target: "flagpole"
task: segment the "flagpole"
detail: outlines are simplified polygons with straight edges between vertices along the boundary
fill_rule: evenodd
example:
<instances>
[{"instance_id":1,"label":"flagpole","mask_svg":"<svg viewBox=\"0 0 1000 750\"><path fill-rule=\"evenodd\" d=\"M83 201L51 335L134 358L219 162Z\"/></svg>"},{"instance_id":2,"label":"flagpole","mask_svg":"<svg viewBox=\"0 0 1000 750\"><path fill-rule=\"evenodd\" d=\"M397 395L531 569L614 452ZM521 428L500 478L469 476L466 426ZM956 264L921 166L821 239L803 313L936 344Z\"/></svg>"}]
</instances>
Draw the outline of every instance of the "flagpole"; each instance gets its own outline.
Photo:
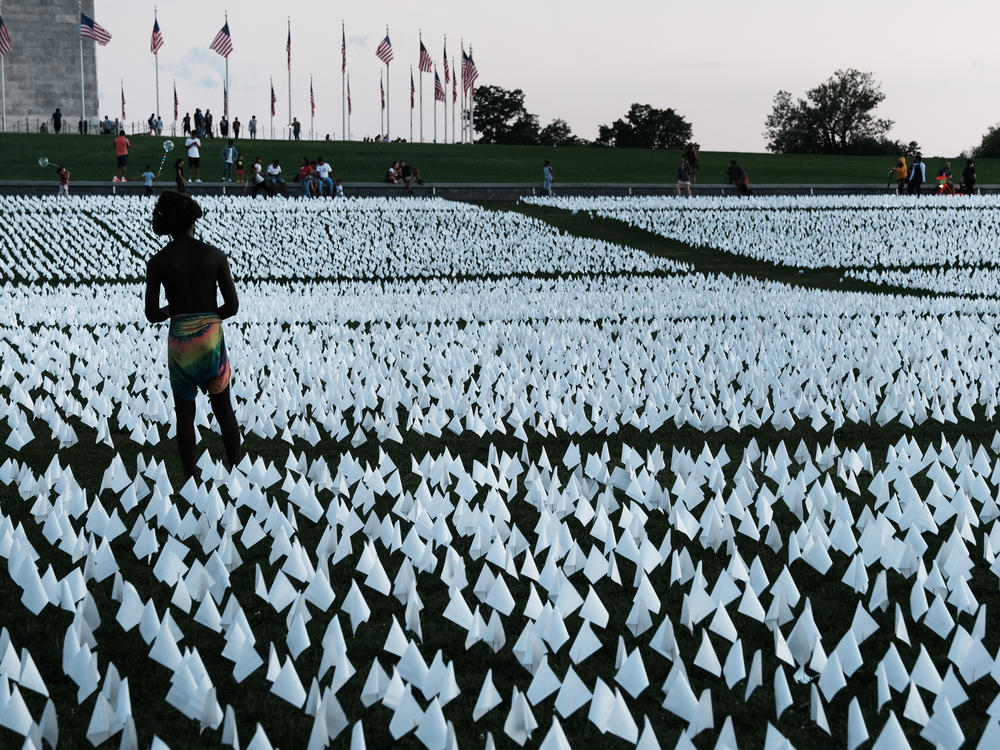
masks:
<instances>
[{"instance_id":1,"label":"flagpole","mask_svg":"<svg viewBox=\"0 0 1000 750\"><path fill-rule=\"evenodd\" d=\"M270 79L271 94L271 98L269 102L269 110L271 113L270 117L270 121L271 139L274 139L273 123L274 117L274 101L273 76L271 76Z\"/></svg>"},{"instance_id":2,"label":"flagpole","mask_svg":"<svg viewBox=\"0 0 1000 750\"><path fill-rule=\"evenodd\" d=\"M448 80L444 81L445 91L444 101L443 120L443 142L447 144L447 106L448 90L447 92ZM445 65L447 65L446 51L447 41L446 35L444 35L444 45L445 55L444 57Z\"/></svg>"},{"instance_id":3,"label":"flagpole","mask_svg":"<svg viewBox=\"0 0 1000 750\"><path fill-rule=\"evenodd\" d=\"M385 138L385 126L386 104L384 99L382 75L380 74L380 140Z\"/></svg>"},{"instance_id":4,"label":"flagpole","mask_svg":"<svg viewBox=\"0 0 1000 750\"><path fill-rule=\"evenodd\" d=\"M344 141L348 140L347 136L346 113L346 90L345 86L346 68L346 39L344 23L342 19L342 137Z\"/></svg>"},{"instance_id":5,"label":"flagpole","mask_svg":"<svg viewBox=\"0 0 1000 750\"><path fill-rule=\"evenodd\" d=\"M413 141L413 111L412 100L411 98L410 116L410 130L409 139L412 144ZM412 65L410 66L411 80L411 96L412 98Z\"/></svg>"},{"instance_id":6,"label":"flagpole","mask_svg":"<svg viewBox=\"0 0 1000 750\"><path fill-rule=\"evenodd\" d=\"M452 74L453 78L452 81L453 91L457 91L457 81L458 71L455 65L454 57L452 60ZM456 136L455 133L455 102L453 96L452 107L452 142L454 145Z\"/></svg>"},{"instance_id":7,"label":"flagpole","mask_svg":"<svg viewBox=\"0 0 1000 750\"><path fill-rule=\"evenodd\" d=\"M347 125L346 136L345 140L350 140L351 133L350 124L350 112L348 112L347 117ZM349 74L347 74L347 86L349 90Z\"/></svg>"},{"instance_id":8,"label":"flagpole","mask_svg":"<svg viewBox=\"0 0 1000 750\"><path fill-rule=\"evenodd\" d=\"M419 94L420 98L420 142L424 143L423 126L423 96L422 92L423 72L422 68L418 65L419 88L420 88ZM418 32L420 44L422 50L422 30Z\"/></svg>"},{"instance_id":9,"label":"flagpole","mask_svg":"<svg viewBox=\"0 0 1000 750\"><path fill-rule=\"evenodd\" d=\"M474 117L475 107L474 84L474 80L470 81L469 92L469 139L470 145L474 143ZM470 69L472 66L473 50L471 44L469 53L470 61Z\"/></svg>"},{"instance_id":10,"label":"flagpole","mask_svg":"<svg viewBox=\"0 0 1000 750\"><path fill-rule=\"evenodd\" d=\"M461 85L460 108L461 108L460 123L461 127L460 142L464 144L466 137L466 92L465 81L466 71L464 45L464 40L460 40L460 47L462 55L461 80Z\"/></svg>"},{"instance_id":11,"label":"flagpole","mask_svg":"<svg viewBox=\"0 0 1000 750\"><path fill-rule=\"evenodd\" d=\"M390 140L390 129L391 107L389 72L389 62L386 62L386 111L385 134L385 140ZM389 38L388 25L386 27L386 37Z\"/></svg>"},{"instance_id":12,"label":"flagpole","mask_svg":"<svg viewBox=\"0 0 1000 750\"><path fill-rule=\"evenodd\" d=\"M79 42L80 56L81 90L81 122L85 127L86 123L85 96L84 60L83 51L83 36L81 33ZM78 0L79 13L82 17L82 0Z\"/></svg>"},{"instance_id":13,"label":"flagpole","mask_svg":"<svg viewBox=\"0 0 1000 750\"><path fill-rule=\"evenodd\" d=\"M292 122L291 103L292 96L291 91L291 80L290 57L290 15L288 18L288 37L289 41L288 64L288 127L288 138L292 139L291 126Z\"/></svg>"},{"instance_id":14,"label":"flagpole","mask_svg":"<svg viewBox=\"0 0 1000 750\"><path fill-rule=\"evenodd\" d=\"M225 57L225 72L224 91L226 99L226 105L228 105L228 81L229 77L228 64L228 53ZM225 15L225 23L228 29L228 13L226 10Z\"/></svg>"},{"instance_id":15,"label":"flagpole","mask_svg":"<svg viewBox=\"0 0 1000 750\"><path fill-rule=\"evenodd\" d=\"M313 78L311 73L310 78L310 140L315 140L314 125L314 103L313 82Z\"/></svg>"},{"instance_id":16,"label":"flagpole","mask_svg":"<svg viewBox=\"0 0 1000 750\"><path fill-rule=\"evenodd\" d=\"M155 78L156 106L156 112L158 118L160 114L160 93L159 86L158 63L158 51L154 51ZM154 27L157 23L157 7L154 5Z\"/></svg>"}]
</instances>

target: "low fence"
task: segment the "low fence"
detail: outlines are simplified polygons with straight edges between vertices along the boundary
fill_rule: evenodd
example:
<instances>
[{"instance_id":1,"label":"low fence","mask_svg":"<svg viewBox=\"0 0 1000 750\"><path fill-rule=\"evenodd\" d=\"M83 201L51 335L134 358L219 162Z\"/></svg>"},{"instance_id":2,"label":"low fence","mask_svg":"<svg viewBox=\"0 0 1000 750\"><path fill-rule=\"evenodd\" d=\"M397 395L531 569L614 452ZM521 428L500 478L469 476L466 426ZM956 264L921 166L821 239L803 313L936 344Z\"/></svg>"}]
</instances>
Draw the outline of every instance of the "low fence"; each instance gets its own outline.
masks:
<instances>
[{"instance_id":1,"label":"low fence","mask_svg":"<svg viewBox=\"0 0 1000 750\"><path fill-rule=\"evenodd\" d=\"M458 183L427 183L413 187L412 195L470 202L512 202L524 197L543 195L541 185L533 183L510 184ZM553 186L556 195L585 197L608 196L675 196L674 184L607 184L566 183ZM752 185L754 195L882 195L896 192L881 185L800 185ZM71 181L71 195L142 195L145 189L140 179L124 183L105 181ZM405 186L378 182L344 182L344 195L358 197L400 197L408 195ZM0 181L0 195L55 195L57 188L56 180L48 181ZM203 182L188 184L188 192L194 195L245 195L249 191L246 183ZM692 186L695 196L738 196L739 192L734 186L721 184L703 184ZM979 194L1000 194L1000 185L984 185L977 188ZM155 193L174 188L172 181L165 180L154 185ZM286 187L290 196L297 197L303 194L298 184L290 182ZM935 191L935 186L929 185L922 194L931 196Z\"/></svg>"}]
</instances>

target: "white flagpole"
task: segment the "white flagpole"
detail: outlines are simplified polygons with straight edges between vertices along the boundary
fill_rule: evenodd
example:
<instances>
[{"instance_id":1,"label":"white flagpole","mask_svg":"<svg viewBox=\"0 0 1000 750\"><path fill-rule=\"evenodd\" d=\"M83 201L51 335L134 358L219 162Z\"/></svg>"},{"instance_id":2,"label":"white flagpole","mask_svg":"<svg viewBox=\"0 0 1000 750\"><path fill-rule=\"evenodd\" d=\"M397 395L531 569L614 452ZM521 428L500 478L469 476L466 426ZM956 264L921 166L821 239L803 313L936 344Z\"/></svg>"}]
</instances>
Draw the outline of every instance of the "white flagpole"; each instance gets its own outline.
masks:
<instances>
[{"instance_id":1,"label":"white flagpole","mask_svg":"<svg viewBox=\"0 0 1000 750\"><path fill-rule=\"evenodd\" d=\"M84 65L83 48L83 37L81 33L79 41L80 55L81 90L81 121L86 127L85 91ZM78 5L80 14L82 17L82 0L78 0Z\"/></svg>"},{"instance_id":2,"label":"white flagpole","mask_svg":"<svg viewBox=\"0 0 1000 750\"><path fill-rule=\"evenodd\" d=\"M420 106L420 142L424 143L423 126L423 96L422 92L423 72L418 63L418 67ZM422 31L419 32L420 42L422 46Z\"/></svg>"},{"instance_id":3,"label":"white flagpole","mask_svg":"<svg viewBox=\"0 0 1000 750\"><path fill-rule=\"evenodd\" d=\"M314 124L314 101L313 78L310 74L310 139L315 141Z\"/></svg>"},{"instance_id":4,"label":"white flagpole","mask_svg":"<svg viewBox=\"0 0 1000 750\"><path fill-rule=\"evenodd\" d=\"M351 135L350 118L350 112L348 112L347 119L347 127L346 136L345 140L350 140ZM349 74L347 74L347 85L349 89Z\"/></svg>"},{"instance_id":5,"label":"white flagpole","mask_svg":"<svg viewBox=\"0 0 1000 750\"><path fill-rule=\"evenodd\" d=\"M469 140L470 144L474 144L474 119L475 105L474 82L470 80L469 95ZM469 58L470 56L470 64L472 64L473 50L470 43Z\"/></svg>"},{"instance_id":6,"label":"white flagpole","mask_svg":"<svg viewBox=\"0 0 1000 750\"><path fill-rule=\"evenodd\" d=\"M436 96L437 86L437 80L438 82L436 67L436 61L433 66L433 74L435 77L434 111L434 117L433 140L434 143L437 143L437 100Z\"/></svg>"},{"instance_id":7,"label":"white flagpole","mask_svg":"<svg viewBox=\"0 0 1000 750\"><path fill-rule=\"evenodd\" d=\"M443 119L443 142L447 144L447 115L448 83L447 79L444 83L445 89ZM446 52L446 46L447 38L445 34L444 39L444 49ZM444 59L446 65L447 63L446 56Z\"/></svg>"},{"instance_id":8,"label":"white flagpole","mask_svg":"<svg viewBox=\"0 0 1000 750\"><path fill-rule=\"evenodd\" d=\"M380 72L380 139L385 138L385 126L386 102L384 99L384 93L382 77Z\"/></svg>"},{"instance_id":9,"label":"white flagpole","mask_svg":"<svg viewBox=\"0 0 1000 750\"><path fill-rule=\"evenodd\" d=\"M390 128L391 106L389 71L389 62L386 62L386 113L385 132L384 136L387 141L390 140ZM389 37L388 24L386 27L386 37Z\"/></svg>"},{"instance_id":10,"label":"white flagpole","mask_svg":"<svg viewBox=\"0 0 1000 750\"><path fill-rule=\"evenodd\" d=\"M157 118L160 114L160 95L159 86L158 63L158 50L154 54L155 76L156 107ZM154 26L157 22L157 7L154 5Z\"/></svg>"},{"instance_id":11,"label":"white flagpole","mask_svg":"<svg viewBox=\"0 0 1000 750\"><path fill-rule=\"evenodd\" d=\"M292 139L292 106L291 102L292 98L291 89L290 49L290 15L288 21L289 56L288 59L288 107L288 138Z\"/></svg>"},{"instance_id":12,"label":"white flagpole","mask_svg":"<svg viewBox=\"0 0 1000 750\"><path fill-rule=\"evenodd\" d=\"M224 84L225 102L228 107L228 94L229 88L228 83L229 79L228 66L228 54L225 58L225 80ZM228 27L228 13L226 10L225 17L225 23Z\"/></svg>"},{"instance_id":13,"label":"white flagpole","mask_svg":"<svg viewBox=\"0 0 1000 750\"><path fill-rule=\"evenodd\" d=\"M409 139L412 144L413 140L413 111L412 100L411 98L410 114L410 120L409 124L410 126ZM410 66L411 80L411 96L412 98L412 65Z\"/></svg>"},{"instance_id":14,"label":"white flagpole","mask_svg":"<svg viewBox=\"0 0 1000 750\"><path fill-rule=\"evenodd\" d=\"M452 78L453 91L457 90L457 81L458 71L455 65L455 61L453 57L452 62L452 72L453 80ZM455 103L453 99L452 106L452 142L454 145L456 139L455 128Z\"/></svg>"},{"instance_id":15,"label":"white flagpole","mask_svg":"<svg viewBox=\"0 0 1000 750\"><path fill-rule=\"evenodd\" d=\"M346 37L344 23L342 19L342 44L343 48L342 53L342 137L344 141L348 140L347 133L346 94L345 80L346 74L346 65L344 64L346 53Z\"/></svg>"}]
</instances>

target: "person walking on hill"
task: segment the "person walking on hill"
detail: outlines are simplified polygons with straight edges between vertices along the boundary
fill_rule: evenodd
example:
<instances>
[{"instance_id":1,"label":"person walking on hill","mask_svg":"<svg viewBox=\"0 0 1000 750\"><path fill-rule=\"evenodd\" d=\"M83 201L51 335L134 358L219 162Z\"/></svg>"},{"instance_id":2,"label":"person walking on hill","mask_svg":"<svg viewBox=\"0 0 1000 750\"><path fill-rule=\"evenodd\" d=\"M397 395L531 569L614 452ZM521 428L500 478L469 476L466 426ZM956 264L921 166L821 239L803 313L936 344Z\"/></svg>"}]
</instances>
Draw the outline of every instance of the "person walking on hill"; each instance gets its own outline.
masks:
<instances>
[{"instance_id":1,"label":"person walking on hill","mask_svg":"<svg viewBox=\"0 0 1000 750\"><path fill-rule=\"evenodd\" d=\"M57 107L52 116L53 131L57 135L61 133L63 118L60 108Z\"/></svg>"},{"instance_id":2,"label":"person walking on hill","mask_svg":"<svg viewBox=\"0 0 1000 750\"><path fill-rule=\"evenodd\" d=\"M916 154L910 172L908 180L908 194L920 196L922 185L926 178L926 170L920 154Z\"/></svg>"},{"instance_id":3,"label":"person walking on hill","mask_svg":"<svg viewBox=\"0 0 1000 750\"><path fill-rule=\"evenodd\" d=\"M293 118L292 125L292 131L294 140L299 141L301 134L301 124L297 118Z\"/></svg>"},{"instance_id":4,"label":"person walking on hill","mask_svg":"<svg viewBox=\"0 0 1000 750\"><path fill-rule=\"evenodd\" d=\"M548 197L553 195L552 188L552 184L554 177L553 171L549 160L544 160L543 167L543 189Z\"/></svg>"},{"instance_id":5,"label":"person walking on hill","mask_svg":"<svg viewBox=\"0 0 1000 750\"><path fill-rule=\"evenodd\" d=\"M251 119L248 124L248 130L249 136L251 140L255 140L257 133L257 122L255 114Z\"/></svg>"},{"instance_id":6,"label":"person walking on hill","mask_svg":"<svg viewBox=\"0 0 1000 750\"><path fill-rule=\"evenodd\" d=\"M904 193L908 175L908 170L905 157L901 156L898 160L895 167L891 170L893 178L897 180L897 194L903 195Z\"/></svg>"},{"instance_id":7,"label":"person walking on hill","mask_svg":"<svg viewBox=\"0 0 1000 750\"><path fill-rule=\"evenodd\" d=\"M177 443L185 479L193 477L195 468L195 400L199 389L208 393L212 409L221 430L227 465L230 469L240 462L241 439L230 391L231 370L221 322L239 311L239 300L226 255L223 251L194 238L194 224L203 213L194 199L169 190L161 195L153 211L152 226L157 236L170 235L171 240L149 260L146 271L145 316L150 323L170 321L167 348L168 373L175 406ZM160 307L160 287L167 297L167 306ZM223 305L216 306L217 290L222 293Z\"/></svg>"},{"instance_id":8,"label":"person walking on hill","mask_svg":"<svg viewBox=\"0 0 1000 750\"><path fill-rule=\"evenodd\" d=\"M186 135L191 132L191 118L190 113L185 113L184 117L182 120L182 125L183 131L182 135Z\"/></svg>"},{"instance_id":9,"label":"person walking on hill","mask_svg":"<svg viewBox=\"0 0 1000 750\"><path fill-rule=\"evenodd\" d=\"M965 167L962 173L962 182L963 190L966 194L971 195L975 193L975 187L977 179L975 169L974 163L972 159L968 159Z\"/></svg>"},{"instance_id":10,"label":"person walking on hill","mask_svg":"<svg viewBox=\"0 0 1000 750\"><path fill-rule=\"evenodd\" d=\"M241 128L241 124L238 118L234 118L232 124L233 136L234 140L239 138Z\"/></svg>"},{"instance_id":11,"label":"person walking on hill","mask_svg":"<svg viewBox=\"0 0 1000 750\"><path fill-rule=\"evenodd\" d=\"M699 167L699 153L700 145L691 141L686 146L683 158L687 161L689 174L692 182L696 182L696 178Z\"/></svg>"},{"instance_id":12,"label":"person walking on hill","mask_svg":"<svg viewBox=\"0 0 1000 750\"><path fill-rule=\"evenodd\" d=\"M128 158L130 143L124 130L120 130L118 136L114 140L114 145L116 157L116 171L113 182L126 182Z\"/></svg>"}]
</instances>

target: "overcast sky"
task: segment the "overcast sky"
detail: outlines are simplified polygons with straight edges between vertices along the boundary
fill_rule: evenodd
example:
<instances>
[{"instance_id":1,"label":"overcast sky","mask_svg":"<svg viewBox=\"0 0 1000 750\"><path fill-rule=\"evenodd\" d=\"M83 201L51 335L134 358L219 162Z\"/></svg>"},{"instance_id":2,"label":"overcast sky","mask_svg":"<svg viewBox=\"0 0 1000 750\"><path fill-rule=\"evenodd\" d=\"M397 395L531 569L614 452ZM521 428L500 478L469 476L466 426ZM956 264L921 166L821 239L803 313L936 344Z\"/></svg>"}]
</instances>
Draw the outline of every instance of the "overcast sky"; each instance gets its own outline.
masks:
<instances>
[{"instance_id":1,"label":"overcast sky","mask_svg":"<svg viewBox=\"0 0 1000 750\"><path fill-rule=\"evenodd\" d=\"M309 75L313 76L317 106L315 132L339 138L341 126L340 23L345 21L353 106L351 129L355 138L379 132L379 62L374 53L388 22L395 58L390 67L391 136L409 137L409 68L418 62L418 29L434 60L441 65L443 37L447 33L449 57L459 58L460 39L473 45L481 83L525 90L527 110L538 115L542 125L559 116L581 137L595 138L598 126L622 116L633 101L676 110L693 124L695 138L705 150L764 151L763 126L776 90L785 89L798 96L842 67L873 71L887 97L876 113L896 122L890 137L918 141L926 154L954 155L975 144L1000 115L994 91L1000 76L1000 46L995 43L1000 6L986 0L840 0L836 3L813 0L705 0L701 2L525 0L488 3L435 0L426 3L398 0L352 3L311 0L289 2L164 0L157 11L165 43L160 52L160 106L166 122L172 119L172 83L176 81L182 115L198 106L222 112L223 59L207 49L228 11L234 51L230 57L231 112L245 122L252 114L269 123L269 76L273 76L278 101L276 127L287 121L288 84L285 51L287 14L291 13L292 55L292 112L309 128ZM124 81L128 120L144 120L155 107L153 57L149 52L154 4L145 0L96 0L96 20L113 34L112 44L97 51L101 115L120 113L119 80ZM424 137L432 136L433 78L424 76ZM419 108L415 113L414 136L419 139Z\"/></svg>"}]
</instances>

